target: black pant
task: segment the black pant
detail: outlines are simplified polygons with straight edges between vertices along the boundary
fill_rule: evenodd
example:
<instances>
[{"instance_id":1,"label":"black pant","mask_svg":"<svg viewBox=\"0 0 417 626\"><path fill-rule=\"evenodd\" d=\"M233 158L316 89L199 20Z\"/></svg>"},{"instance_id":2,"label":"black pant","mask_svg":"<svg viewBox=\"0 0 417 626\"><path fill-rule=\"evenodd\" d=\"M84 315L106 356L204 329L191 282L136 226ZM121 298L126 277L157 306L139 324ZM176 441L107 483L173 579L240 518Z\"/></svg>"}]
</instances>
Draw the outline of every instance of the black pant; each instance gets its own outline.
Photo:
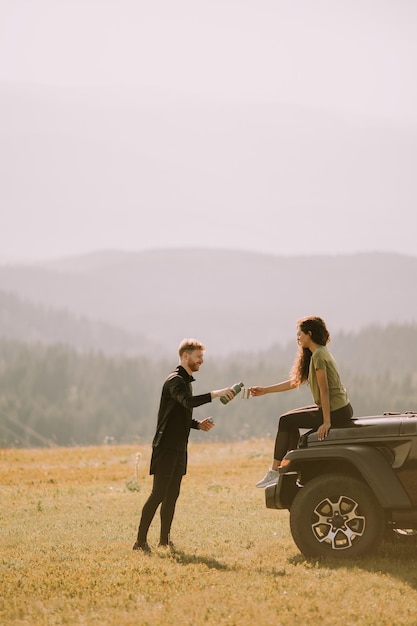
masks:
<instances>
[{"instance_id":1,"label":"black pant","mask_svg":"<svg viewBox=\"0 0 417 626\"><path fill-rule=\"evenodd\" d=\"M176 502L179 496L182 479L185 472L184 459L184 452L164 451L162 462L155 464L152 492L143 506L138 532L137 542L141 544L146 542L148 531L157 509L161 503L160 516L161 523L160 534L160 543L164 544L168 543L172 523L175 511Z\"/></svg>"},{"instance_id":2,"label":"black pant","mask_svg":"<svg viewBox=\"0 0 417 626\"><path fill-rule=\"evenodd\" d=\"M274 459L280 461L288 451L297 447L299 436L299 428L306 429L313 429L317 430L323 422L323 413L321 407L316 405L297 409L284 414L279 418L278 430L275 442L274 455ZM342 427L349 426L354 412L350 403L343 407L330 413L331 423L331 427Z\"/></svg>"}]
</instances>

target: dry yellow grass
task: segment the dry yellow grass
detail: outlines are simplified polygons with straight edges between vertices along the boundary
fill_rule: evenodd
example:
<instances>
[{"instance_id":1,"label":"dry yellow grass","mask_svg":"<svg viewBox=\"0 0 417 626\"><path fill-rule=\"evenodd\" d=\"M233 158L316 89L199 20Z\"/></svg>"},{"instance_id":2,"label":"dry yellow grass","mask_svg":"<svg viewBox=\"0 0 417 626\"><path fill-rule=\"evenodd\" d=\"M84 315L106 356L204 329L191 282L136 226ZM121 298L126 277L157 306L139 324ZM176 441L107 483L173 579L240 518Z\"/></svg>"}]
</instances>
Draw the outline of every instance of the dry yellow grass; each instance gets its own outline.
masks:
<instances>
[{"instance_id":1,"label":"dry yellow grass","mask_svg":"<svg viewBox=\"0 0 417 626\"><path fill-rule=\"evenodd\" d=\"M417 600L416 543L386 542L374 557L342 564L307 561L297 550L289 533L288 512L266 510L263 491L253 487L268 467L273 442L260 440L229 444L213 443L190 443L189 472L183 482L172 533L178 551L174 554L155 548L151 556L132 551L142 504L149 493L152 479L148 476L149 446L119 446L0 451L1 518L0 594L0 623L4 626L101 625L176 625L214 625L259 626L299 624L342 625L417 625ZM157 545L159 521L156 517L149 536L150 544ZM136 453L141 454L137 478L135 474Z\"/></svg>"}]
</instances>

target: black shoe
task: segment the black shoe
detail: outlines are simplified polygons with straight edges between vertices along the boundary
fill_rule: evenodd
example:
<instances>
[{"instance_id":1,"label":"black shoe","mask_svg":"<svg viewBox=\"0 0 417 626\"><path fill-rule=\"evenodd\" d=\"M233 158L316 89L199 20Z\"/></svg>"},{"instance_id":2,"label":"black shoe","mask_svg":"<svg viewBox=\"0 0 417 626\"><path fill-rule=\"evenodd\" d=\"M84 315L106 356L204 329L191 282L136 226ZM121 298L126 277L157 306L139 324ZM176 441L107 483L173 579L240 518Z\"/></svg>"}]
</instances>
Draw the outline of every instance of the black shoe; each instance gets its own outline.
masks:
<instances>
[{"instance_id":1,"label":"black shoe","mask_svg":"<svg viewBox=\"0 0 417 626\"><path fill-rule=\"evenodd\" d=\"M172 551L175 551L175 547L174 543L171 540L167 541L160 541L157 547L168 548Z\"/></svg>"},{"instance_id":2,"label":"black shoe","mask_svg":"<svg viewBox=\"0 0 417 626\"><path fill-rule=\"evenodd\" d=\"M151 553L151 549L148 543L146 542L140 543L137 541L136 541L133 546L133 550L140 550L148 554L150 554Z\"/></svg>"}]
</instances>

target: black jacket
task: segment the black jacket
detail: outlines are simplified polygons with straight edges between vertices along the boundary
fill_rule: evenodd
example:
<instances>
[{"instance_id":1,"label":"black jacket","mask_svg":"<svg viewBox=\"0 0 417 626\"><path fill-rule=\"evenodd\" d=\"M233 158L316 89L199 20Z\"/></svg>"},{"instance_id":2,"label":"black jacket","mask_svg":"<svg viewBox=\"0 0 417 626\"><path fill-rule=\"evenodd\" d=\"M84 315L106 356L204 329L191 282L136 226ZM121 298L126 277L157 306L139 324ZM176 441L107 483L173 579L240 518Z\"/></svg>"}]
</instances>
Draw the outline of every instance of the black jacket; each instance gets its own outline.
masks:
<instances>
[{"instance_id":1,"label":"black jacket","mask_svg":"<svg viewBox=\"0 0 417 626\"><path fill-rule=\"evenodd\" d=\"M164 383L161 396L156 433L152 444L154 448L161 448L180 451L186 451L191 427L197 429L200 423L192 418L193 408L211 402L211 394L209 393L193 396L191 383L194 379L180 364L167 378Z\"/></svg>"}]
</instances>

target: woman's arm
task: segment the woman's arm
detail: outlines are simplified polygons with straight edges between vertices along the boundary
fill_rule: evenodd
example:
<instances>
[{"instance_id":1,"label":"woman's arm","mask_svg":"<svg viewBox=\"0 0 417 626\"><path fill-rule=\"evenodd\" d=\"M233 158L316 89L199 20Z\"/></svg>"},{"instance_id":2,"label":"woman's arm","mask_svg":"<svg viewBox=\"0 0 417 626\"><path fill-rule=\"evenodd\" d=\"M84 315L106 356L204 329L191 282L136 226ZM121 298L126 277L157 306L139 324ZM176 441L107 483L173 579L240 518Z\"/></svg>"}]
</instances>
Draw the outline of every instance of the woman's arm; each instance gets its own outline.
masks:
<instances>
[{"instance_id":1,"label":"woman's arm","mask_svg":"<svg viewBox=\"0 0 417 626\"><path fill-rule=\"evenodd\" d=\"M291 380L288 380L268 386L264 387L258 386L254 386L250 387L250 392L251 396L258 396L263 395L268 393L272 393L285 391L296 388L298 386Z\"/></svg>"},{"instance_id":2,"label":"woman's arm","mask_svg":"<svg viewBox=\"0 0 417 626\"><path fill-rule=\"evenodd\" d=\"M319 428L317 432L318 434L318 439L322 440L326 437L331 426L330 409L330 401L328 383L327 374L325 369L317 369L316 372L317 382L319 387L321 404L322 409L323 413L323 424Z\"/></svg>"}]
</instances>

